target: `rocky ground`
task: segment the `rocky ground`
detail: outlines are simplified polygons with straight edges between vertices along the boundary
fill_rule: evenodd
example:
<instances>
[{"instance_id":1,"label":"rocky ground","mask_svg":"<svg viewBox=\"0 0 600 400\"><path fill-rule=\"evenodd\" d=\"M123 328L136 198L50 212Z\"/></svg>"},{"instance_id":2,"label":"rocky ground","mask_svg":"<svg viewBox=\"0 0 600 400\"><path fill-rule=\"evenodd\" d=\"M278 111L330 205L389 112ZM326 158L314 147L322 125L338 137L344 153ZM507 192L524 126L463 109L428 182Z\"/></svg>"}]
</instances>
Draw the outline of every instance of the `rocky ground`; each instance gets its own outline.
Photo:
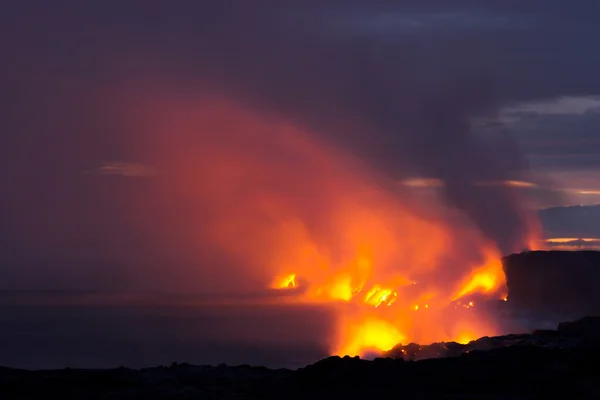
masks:
<instances>
[{"instance_id":1,"label":"rocky ground","mask_svg":"<svg viewBox=\"0 0 600 400\"><path fill-rule=\"evenodd\" d=\"M597 337L600 344L600 317L586 317L573 322L559 323L557 330L537 330L529 334L514 334L492 337L483 337L467 344L452 343L435 343L427 345L421 345L413 343L406 345L399 345L382 355L386 358L403 359L407 361L416 361L425 359L436 358L456 357L476 351L481 351L511 347L539 347L547 349L566 350L572 350L593 345Z\"/></svg>"},{"instance_id":2,"label":"rocky ground","mask_svg":"<svg viewBox=\"0 0 600 400\"><path fill-rule=\"evenodd\" d=\"M442 343L425 346L416 345L398 346L386 354L387 358L381 358L370 361L346 357L331 357L298 370L273 370L262 367L238 366L195 366L183 364L137 370L122 368L107 370L75 370L31 371L0 368L0 399L29 399L55 396L61 399L297 399L330 399L345 396L376 398L386 396L426 399L543 399L554 396L573 399L600 399L600 369L596 365L600 356L600 317L588 317L571 323L560 324L556 330L535 332L531 334L479 339L466 345Z\"/></svg>"}]
</instances>

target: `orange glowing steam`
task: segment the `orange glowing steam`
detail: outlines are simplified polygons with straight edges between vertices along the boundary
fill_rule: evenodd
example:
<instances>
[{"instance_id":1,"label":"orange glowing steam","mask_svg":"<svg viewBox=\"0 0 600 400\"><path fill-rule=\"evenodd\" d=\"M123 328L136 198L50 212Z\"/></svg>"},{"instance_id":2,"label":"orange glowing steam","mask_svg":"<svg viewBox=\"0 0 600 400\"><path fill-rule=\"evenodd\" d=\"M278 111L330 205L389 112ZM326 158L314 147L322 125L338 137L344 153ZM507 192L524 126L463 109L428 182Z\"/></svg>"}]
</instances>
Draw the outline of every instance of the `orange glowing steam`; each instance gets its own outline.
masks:
<instances>
[{"instance_id":1,"label":"orange glowing steam","mask_svg":"<svg viewBox=\"0 0 600 400\"><path fill-rule=\"evenodd\" d=\"M498 249L465 218L445 208L441 202L421 199L407 189L374 174L358 160L318 139L317 135L273 116L254 112L225 99L146 95L142 101L144 112L138 117L143 121L145 140L134 144L141 158L162 172L154 178L159 182L160 192L146 202L169 201L188 213L178 226L177 235L165 235L162 243L170 243L182 259L197 260L186 276L209 282L212 288L254 290L258 287L298 291L298 302L323 303L334 308L338 321L337 333L330 352L337 354L362 355L371 350L388 350L398 343L461 340L491 333L490 325L471 324L466 332L456 332L455 325L471 310L451 305L457 301L471 302L470 295L483 294L499 300L507 294ZM222 277L199 266L206 264L201 255L207 249L226 255L234 270ZM172 215L155 213L153 219L169 220Z\"/></svg>"}]
</instances>

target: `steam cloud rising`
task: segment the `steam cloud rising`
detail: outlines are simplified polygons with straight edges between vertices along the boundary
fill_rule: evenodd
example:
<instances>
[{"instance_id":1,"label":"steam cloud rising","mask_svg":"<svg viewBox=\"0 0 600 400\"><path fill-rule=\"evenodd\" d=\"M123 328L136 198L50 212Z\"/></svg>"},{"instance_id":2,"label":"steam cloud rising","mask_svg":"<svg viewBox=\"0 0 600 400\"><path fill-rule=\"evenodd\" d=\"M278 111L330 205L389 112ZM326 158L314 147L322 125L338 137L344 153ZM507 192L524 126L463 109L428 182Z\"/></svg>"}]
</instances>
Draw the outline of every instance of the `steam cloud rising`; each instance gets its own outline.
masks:
<instances>
[{"instance_id":1,"label":"steam cloud rising","mask_svg":"<svg viewBox=\"0 0 600 400\"><path fill-rule=\"evenodd\" d=\"M486 138L473 132L472 121L477 118L493 118L503 100L489 66L476 59L486 55L486 49L476 43L463 43L468 30L454 37L446 38L444 15L440 16L442 27L425 28L418 34L402 32L407 19L425 18L418 14L404 18L399 11L389 10L392 32L387 32L382 15L372 10L348 7L305 7L283 5L255 8L260 20L242 18L244 12L252 12L243 6L234 12L228 11L226 26L236 25L238 35L219 36L216 30L206 34L211 40L202 43L202 61L195 65L206 72L213 84L256 107L283 115L297 124L308 127L361 157L391 179L418 176L441 179L445 184L443 191L447 203L470 217L486 236L497 243L503 252L520 251L531 228L523 211L524 203L516 189L498 186L481 186L476 183L523 179L527 171L516 144L509 134Z\"/></svg>"}]
</instances>

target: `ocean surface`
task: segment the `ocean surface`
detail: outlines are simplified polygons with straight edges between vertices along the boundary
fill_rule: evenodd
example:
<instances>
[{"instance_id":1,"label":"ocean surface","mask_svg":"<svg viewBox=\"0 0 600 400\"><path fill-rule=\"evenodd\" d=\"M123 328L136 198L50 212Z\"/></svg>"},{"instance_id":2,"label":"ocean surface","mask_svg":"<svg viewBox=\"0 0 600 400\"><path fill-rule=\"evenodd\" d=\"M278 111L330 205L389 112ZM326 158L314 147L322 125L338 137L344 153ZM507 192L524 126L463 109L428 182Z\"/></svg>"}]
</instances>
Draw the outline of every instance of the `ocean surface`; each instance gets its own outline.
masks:
<instances>
[{"instance_id":1,"label":"ocean surface","mask_svg":"<svg viewBox=\"0 0 600 400\"><path fill-rule=\"evenodd\" d=\"M82 296L70 296L63 294L28 294L0 293L0 366L29 369L78 368L106 368L122 366L137 368L181 362L216 365L222 363L233 365L249 364L280 368L298 368L327 356L327 351L323 338L331 328L331 318L326 311L305 306L278 306L266 304L235 305L227 304L212 305L202 304L169 304L165 301L132 305L115 304L115 302L81 301Z\"/></svg>"},{"instance_id":2,"label":"ocean surface","mask_svg":"<svg viewBox=\"0 0 600 400\"><path fill-rule=\"evenodd\" d=\"M268 299L222 299L218 301L196 296L78 292L0 292L0 366L29 369L84 368L112 368L122 366L138 368L186 362L198 365L208 364L253 365L275 368L299 368L328 356L328 339L333 336L335 321L330 312L322 306L281 304L282 299L277 299L278 305ZM488 310L502 327L502 333L522 333L537 329L553 329L561 319L530 315L492 307Z\"/></svg>"}]
</instances>

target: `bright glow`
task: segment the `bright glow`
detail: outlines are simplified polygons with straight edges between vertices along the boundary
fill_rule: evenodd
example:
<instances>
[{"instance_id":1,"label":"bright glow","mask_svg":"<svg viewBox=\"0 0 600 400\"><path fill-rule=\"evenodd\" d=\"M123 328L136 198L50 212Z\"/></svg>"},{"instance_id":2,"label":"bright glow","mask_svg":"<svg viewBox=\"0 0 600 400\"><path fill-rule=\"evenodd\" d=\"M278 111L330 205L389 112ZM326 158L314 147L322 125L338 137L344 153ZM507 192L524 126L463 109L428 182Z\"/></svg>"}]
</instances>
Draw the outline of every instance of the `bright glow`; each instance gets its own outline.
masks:
<instances>
[{"instance_id":1,"label":"bright glow","mask_svg":"<svg viewBox=\"0 0 600 400\"><path fill-rule=\"evenodd\" d=\"M478 339L478 336L470 334L466 332L460 334L459 335L454 341L461 344L467 344L472 341Z\"/></svg>"},{"instance_id":2,"label":"bright glow","mask_svg":"<svg viewBox=\"0 0 600 400\"><path fill-rule=\"evenodd\" d=\"M278 289L291 288L295 288L296 286L296 275L294 274L289 274L291 275L286 275L282 277L276 278L273 283L272 288Z\"/></svg>"},{"instance_id":3,"label":"bright glow","mask_svg":"<svg viewBox=\"0 0 600 400\"><path fill-rule=\"evenodd\" d=\"M391 350L394 346L405 341L406 338L401 333L394 325L386 321L373 318L367 318L358 322L347 322L345 326L345 331L343 337L347 338L336 352L337 354L350 355L350 356L363 355L370 350L385 351Z\"/></svg>"},{"instance_id":4,"label":"bright glow","mask_svg":"<svg viewBox=\"0 0 600 400\"><path fill-rule=\"evenodd\" d=\"M402 184L409 187L440 187L444 185L444 184L441 180L437 179L418 178L414 178L412 179L408 179L403 181Z\"/></svg>"},{"instance_id":5,"label":"bright glow","mask_svg":"<svg viewBox=\"0 0 600 400\"><path fill-rule=\"evenodd\" d=\"M529 182L514 180L508 180L504 182L508 186L517 187L528 188L532 188L537 187L537 185L533 183Z\"/></svg>"},{"instance_id":6,"label":"bright glow","mask_svg":"<svg viewBox=\"0 0 600 400\"><path fill-rule=\"evenodd\" d=\"M600 238L550 238L545 240L547 241L545 242L552 243L565 243L577 241L590 242L600 242Z\"/></svg>"}]
</instances>

